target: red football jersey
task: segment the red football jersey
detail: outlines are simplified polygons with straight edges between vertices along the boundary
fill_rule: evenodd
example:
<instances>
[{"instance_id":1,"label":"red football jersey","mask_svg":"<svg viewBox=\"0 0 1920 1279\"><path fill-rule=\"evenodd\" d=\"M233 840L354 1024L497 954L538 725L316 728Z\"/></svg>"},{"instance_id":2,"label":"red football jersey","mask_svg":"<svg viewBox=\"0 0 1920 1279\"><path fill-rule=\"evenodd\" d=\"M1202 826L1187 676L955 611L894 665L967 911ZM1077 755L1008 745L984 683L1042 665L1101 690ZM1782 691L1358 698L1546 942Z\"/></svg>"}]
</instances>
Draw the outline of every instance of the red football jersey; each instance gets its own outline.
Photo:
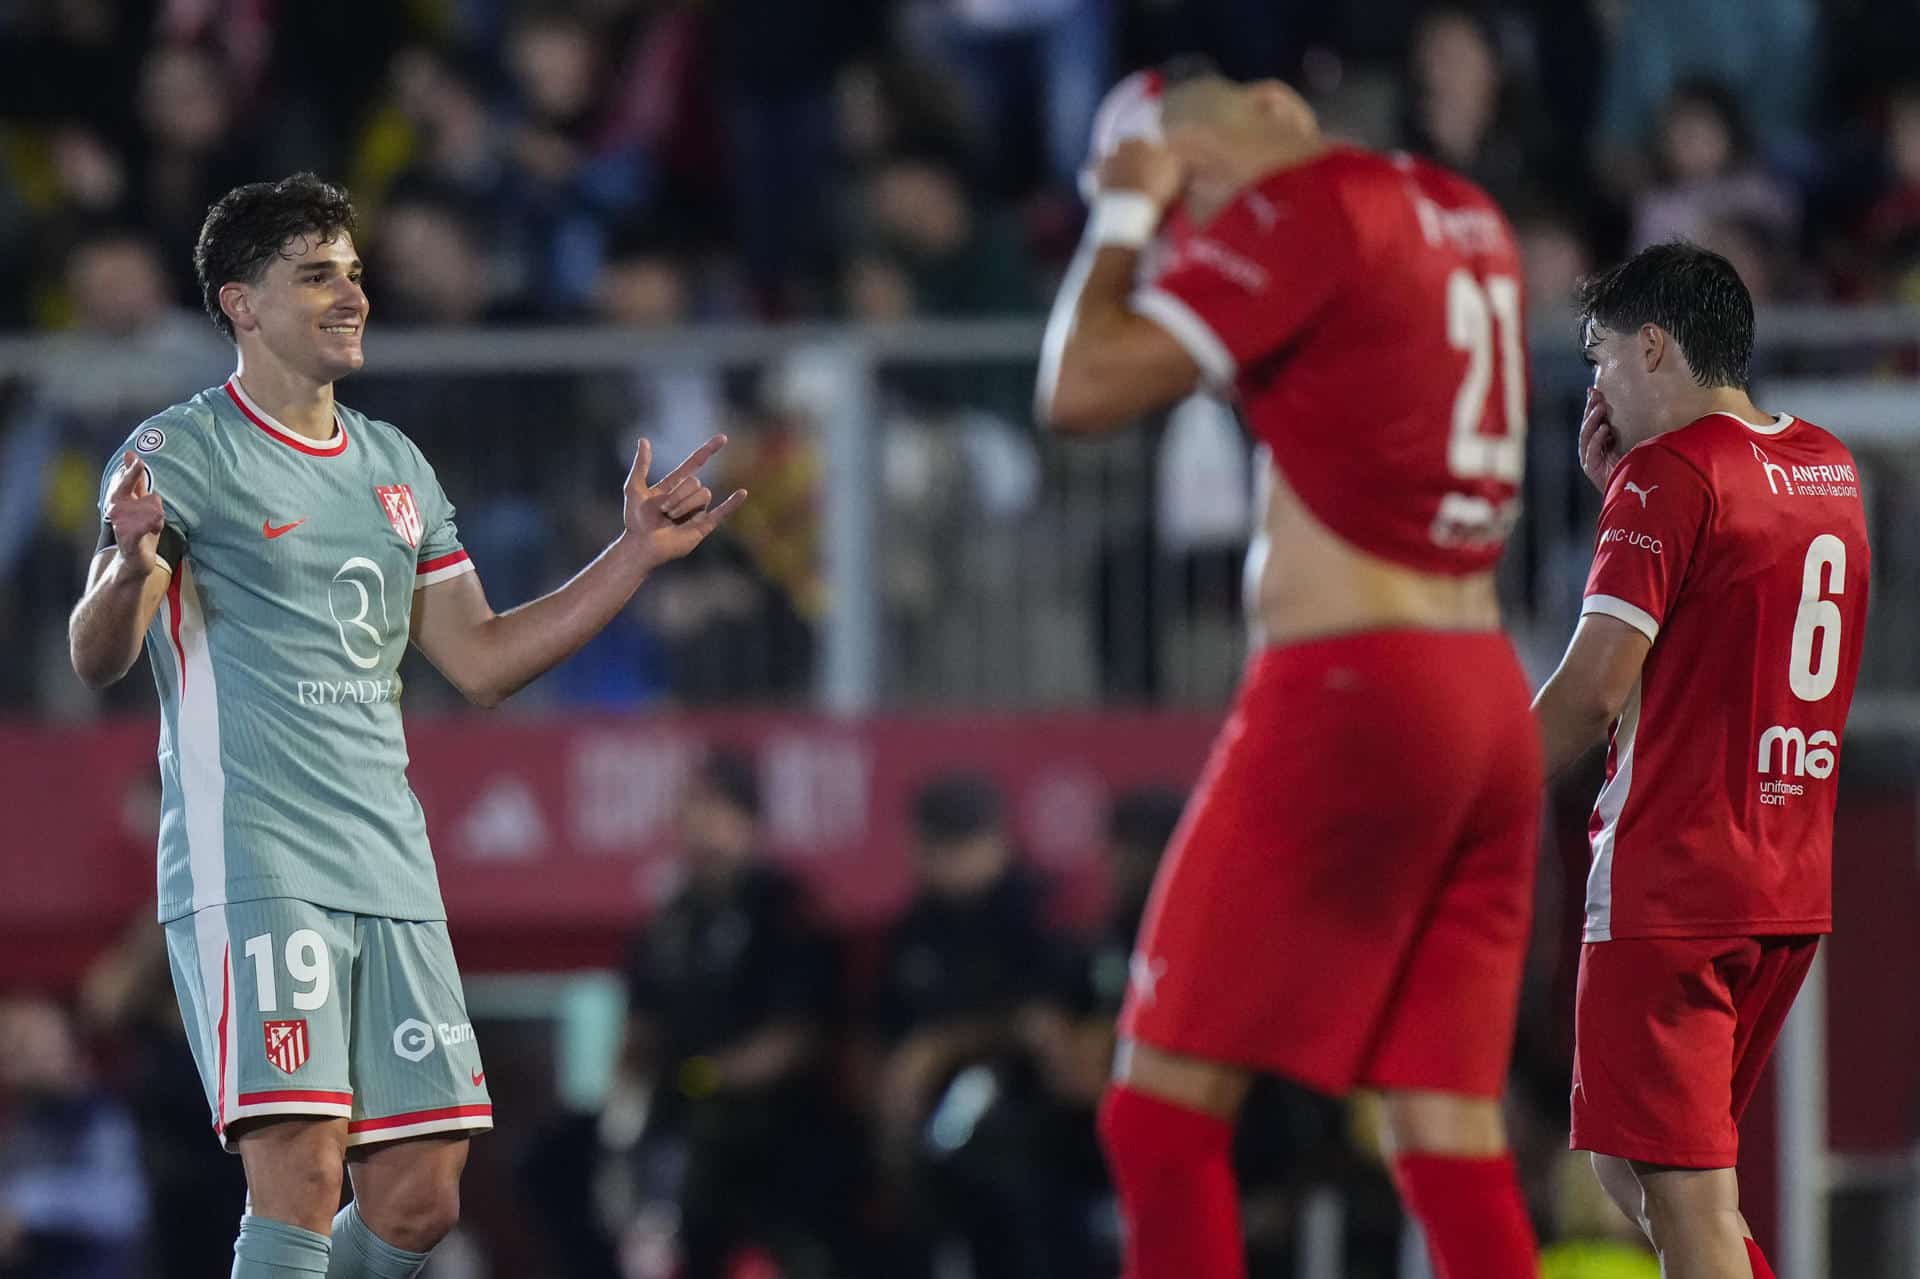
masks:
<instances>
[{"instance_id":1,"label":"red football jersey","mask_svg":"<svg viewBox=\"0 0 1920 1279\"><path fill-rule=\"evenodd\" d=\"M1527 364L1519 256L1510 227L1493 202L1473 184L1423 160L1339 147L1301 165L1274 172L1242 192L1207 224L1182 237L1161 276L1131 300L1135 310L1161 324L1188 350L1213 386L1235 390L1248 425L1307 508L1337 535L1365 552L1426 572L1458 575L1484 570L1496 561L1517 513L1517 489L1523 471Z\"/></svg>"},{"instance_id":2,"label":"red football jersey","mask_svg":"<svg viewBox=\"0 0 1920 1279\"><path fill-rule=\"evenodd\" d=\"M1588 884L1585 940L1818 933L1830 930L1832 828L1840 744L1857 677L1868 598L1869 549L1857 470L1847 448L1826 430L1784 415L1764 427L1719 412L1631 449L1609 479L1583 610L1625 620L1653 640L1637 686L1612 730L1605 783L1590 823L1593 861Z\"/></svg>"}]
</instances>

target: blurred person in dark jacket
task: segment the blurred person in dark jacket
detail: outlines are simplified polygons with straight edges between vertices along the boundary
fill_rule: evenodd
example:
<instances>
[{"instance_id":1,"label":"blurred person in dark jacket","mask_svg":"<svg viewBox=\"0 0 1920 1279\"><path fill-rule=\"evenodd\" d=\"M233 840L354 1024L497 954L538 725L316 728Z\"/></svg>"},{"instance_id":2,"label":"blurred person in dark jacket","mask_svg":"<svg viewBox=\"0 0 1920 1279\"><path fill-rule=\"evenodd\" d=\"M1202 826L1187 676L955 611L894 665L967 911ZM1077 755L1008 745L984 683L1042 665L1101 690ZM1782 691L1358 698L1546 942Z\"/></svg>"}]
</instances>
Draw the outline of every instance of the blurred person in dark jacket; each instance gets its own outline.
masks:
<instances>
[{"instance_id":1,"label":"blurred person in dark jacket","mask_svg":"<svg viewBox=\"0 0 1920 1279\"><path fill-rule=\"evenodd\" d=\"M96 1086L65 1011L45 999L20 998L0 1003L0 1164L0 1275L10 1279L125 1279L139 1271L148 1216L148 1198L134 1125L122 1105Z\"/></svg>"},{"instance_id":2,"label":"blurred person in dark jacket","mask_svg":"<svg viewBox=\"0 0 1920 1279\"><path fill-rule=\"evenodd\" d=\"M874 1016L881 1047L877 1072L878 1120L882 1163L905 1192L907 1224L894 1265L898 1273L926 1273L936 1253L963 1243L977 1279L1043 1279L1070 1272L1061 1250L1058 1185L1049 1162L1035 1158L1050 1108L1040 1070L1021 1034L1022 1021L1057 999L1068 951L1047 927L1043 886L1017 863L998 788L981 776L959 772L934 778L915 797L911 819L919 892L884 944Z\"/></svg>"},{"instance_id":3,"label":"blurred person in dark jacket","mask_svg":"<svg viewBox=\"0 0 1920 1279\"><path fill-rule=\"evenodd\" d=\"M686 1144L686 1170L678 1201L685 1279L717 1279L741 1248L755 1244L772 1252L792 1279L831 1273L846 1206L843 1134L835 1133L826 1043L839 1009L836 950L812 918L805 893L793 878L763 857L758 778L751 758L722 748L699 765L682 805L681 836L687 879L679 894L641 931L629 963L630 1061L652 1083L663 1120L679 1125Z\"/></svg>"},{"instance_id":4,"label":"blurred person in dark jacket","mask_svg":"<svg viewBox=\"0 0 1920 1279\"><path fill-rule=\"evenodd\" d=\"M696 766L679 806L682 887L637 933L628 959L629 1025L610 1091L599 1113L567 1116L542 1133L520 1162L520 1177L540 1225L572 1279L714 1279L768 1255L787 1279L843 1274L854 1148L829 1083L829 1036L839 1012L837 955L829 937L815 924L801 885L762 857L759 786L752 758L723 747Z\"/></svg>"}]
</instances>

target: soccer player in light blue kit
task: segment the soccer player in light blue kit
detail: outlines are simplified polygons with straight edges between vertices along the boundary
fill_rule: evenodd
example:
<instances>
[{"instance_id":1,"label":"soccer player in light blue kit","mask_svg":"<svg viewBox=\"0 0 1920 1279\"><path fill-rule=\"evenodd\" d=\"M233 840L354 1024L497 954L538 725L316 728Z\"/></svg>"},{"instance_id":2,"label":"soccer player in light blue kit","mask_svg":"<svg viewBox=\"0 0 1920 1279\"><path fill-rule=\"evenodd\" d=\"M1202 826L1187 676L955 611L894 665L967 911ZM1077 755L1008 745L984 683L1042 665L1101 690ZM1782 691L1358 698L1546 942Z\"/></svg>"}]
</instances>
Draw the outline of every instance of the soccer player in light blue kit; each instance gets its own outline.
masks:
<instances>
[{"instance_id":1,"label":"soccer player in light blue kit","mask_svg":"<svg viewBox=\"0 0 1920 1279\"><path fill-rule=\"evenodd\" d=\"M208 315L239 349L234 377L140 424L102 477L102 538L69 628L72 665L90 687L118 681L146 648L160 695L162 806L158 888L175 986L220 1140L243 1159L250 1195L236 1243L232 1279L411 1277L455 1222L469 1135L492 1126L484 1069L467 1015L420 807L407 782L398 667L409 640L472 702L490 708L577 650L623 608L650 571L695 549L746 495L738 490L716 506L698 471L726 442L718 435L652 486L644 439L625 483L623 529L603 553L557 591L500 615L490 609L434 471L404 434L335 402L334 382L360 367L367 312L347 193L309 174L235 188L210 209L194 257ZM354 1197L336 1216L344 1170Z\"/></svg>"}]
</instances>

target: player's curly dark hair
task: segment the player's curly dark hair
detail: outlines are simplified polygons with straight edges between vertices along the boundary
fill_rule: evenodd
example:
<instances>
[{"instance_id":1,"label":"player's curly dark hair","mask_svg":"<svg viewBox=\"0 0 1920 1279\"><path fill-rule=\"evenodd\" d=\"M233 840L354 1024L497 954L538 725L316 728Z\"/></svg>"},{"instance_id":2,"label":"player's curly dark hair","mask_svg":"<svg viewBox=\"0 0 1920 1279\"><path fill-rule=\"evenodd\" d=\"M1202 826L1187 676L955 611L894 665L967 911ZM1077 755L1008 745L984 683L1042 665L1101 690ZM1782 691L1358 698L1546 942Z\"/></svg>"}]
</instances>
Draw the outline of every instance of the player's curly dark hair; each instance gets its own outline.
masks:
<instances>
[{"instance_id":1,"label":"player's curly dark hair","mask_svg":"<svg viewBox=\"0 0 1920 1279\"><path fill-rule=\"evenodd\" d=\"M346 189L326 182L311 172L298 172L277 182L252 183L233 188L209 209L194 251L194 264L206 311L217 328L228 338L234 337L232 324L219 303L219 289L231 282L257 283L290 239L300 235L317 236L321 244L355 228L355 213Z\"/></svg>"},{"instance_id":2,"label":"player's curly dark hair","mask_svg":"<svg viewBox=\"0 0 1920 1279\"><path fill-rule=\"evenodd\" d=\"M1591 319L1615 333L1632 331L1649 322L1665 330L1678 345L1699 386L1747 388L1755 339L1755 319L1751 296L1732 264L1723 256L1686 241L1676 240L1648 247L1626 261L1581 281L1577 302L1582 333Z\"/></svg>"}]
</instances>

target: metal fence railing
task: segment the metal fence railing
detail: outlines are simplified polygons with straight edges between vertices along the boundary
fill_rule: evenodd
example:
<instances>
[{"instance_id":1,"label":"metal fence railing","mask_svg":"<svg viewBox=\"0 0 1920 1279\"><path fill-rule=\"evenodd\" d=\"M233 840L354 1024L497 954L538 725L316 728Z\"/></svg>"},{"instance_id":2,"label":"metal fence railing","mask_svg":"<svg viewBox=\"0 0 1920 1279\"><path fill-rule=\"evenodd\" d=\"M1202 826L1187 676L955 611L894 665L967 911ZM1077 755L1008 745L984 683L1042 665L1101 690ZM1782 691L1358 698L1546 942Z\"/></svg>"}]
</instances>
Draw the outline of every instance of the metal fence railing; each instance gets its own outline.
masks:
<instances>
[{"instance_id":1,"label":"metal fence railing","mask_svg":"<svg viewBox=\"0 0 1920 1279\"><path fill-rule=\"evenodd\" d=\"M879 706L1217 703L1231 686L1241 648L1238 557L1251 518L1249 449L1226 414L1195 403L1144 429L1090 445L1035 433L1026 412L1039 326L1028 320L862 329L816 326L710 328L656 336L604 329L373 332L366 370L342 386L342 399L411 433L438 469L498 605L549 587L602 537L630 438L645 430L669 451L720 427L737 437L733 475L756 491L727 553L659 590L592 675L553 682L547 696L790 701L848 713ZM1785 309L1762 315L1758 391L1763 404L1822 422L1850 441L1866 470L1876 545L1876 594L1862 682L1863 705L1920 693L1920 557L1920 381L1920 309ZM57 633L92 535L88 507L99 466L131 424L166 401L146 398L178 355L64 338L0 338L0 610L50 678ZM1535 323L1527 510L1501 574L1510 623L1536 670L1556 658L1576 612L1597 501L1574 464L1573 434L1588 377L1563 316ZM41 679L0 689L0 706L62 710ZM124 396L73 395L61 387L126 386Z\"/></svg>"}]
</instances>

